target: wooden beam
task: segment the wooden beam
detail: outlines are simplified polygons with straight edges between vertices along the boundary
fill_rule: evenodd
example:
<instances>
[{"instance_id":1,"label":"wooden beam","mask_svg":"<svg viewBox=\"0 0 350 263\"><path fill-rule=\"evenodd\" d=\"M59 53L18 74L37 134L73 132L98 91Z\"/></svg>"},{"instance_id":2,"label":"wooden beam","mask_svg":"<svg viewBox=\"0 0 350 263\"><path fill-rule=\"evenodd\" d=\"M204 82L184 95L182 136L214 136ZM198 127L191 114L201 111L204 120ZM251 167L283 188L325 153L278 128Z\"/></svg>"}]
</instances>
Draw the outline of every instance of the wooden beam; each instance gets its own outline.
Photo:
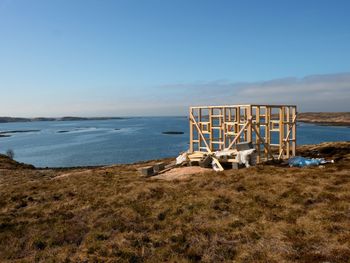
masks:
<instances>
[{"instance_id":1,"label":"wooden beam","mask_svg":"<svg viewBox=\"0 0 350 263\"><path fill-rule=\"evenodd\" d=\"M260 132L260 106L256 106L256 119L255 124L258 129L259 134ZM256 145L258 153L257 157L257 161L259 164L261 157L261 152L260 141L258 136L256 136L255 141L256 141Z\"/></svg>"},{"instance_id":2,"label":"wooden beam","mask_svg":"<svg viewBox=\"0 0 350 263\"><path fill-rule=\"evenodd\" d=\"M292 144L292 155L295 156L296 154L297 137L297 131L296 127L297 117L297 110L296 106L294 107L293 108L293 120L295 116L295 119L292 132L293 136L293 140L294 140Z\"/></svg>"},{"instance_id":3,"label":"wooden beam","mask_svg":"<svg viewBox=\"0 0 350 263\"><path fill-rule=\"evenodd\" d=\"M189 130L190 136L190 149L189 149L191 153L194 151L193 146L194 142L193 141L193 122L191 116L190 119L190 128L189 126L190 132ZM190 116L192 115L192 111L193 111L191 107L190 109Z\"/></svg>"},{"instance_id":4,"label":"wooden beam","mask_svg":"<svg viewBox=\"0 0 350 263\"><path fill-rule=\"evenodd\" d=\"M198 110L198 122L200 123L202 120L202 110L200 107ZM199 150L202 144L201 142L201 138L199 135L198 137L198 148Z\"/></svg>"},{"instance_id":5,"label":"wooden beam","mask_svg":"<svg viewBox=\"0 0 350 263\"><path fill-rule=\"evenodd\" d=\"M279 140L279 150L283 155L284 147L284 140L283 142L284 136L284 108L283 106L279 108Z\"/></svg>"},{"instance_id":6,"label":"wooden beam","mask_svg":"<svg viewBox=\"0 0 350 263\"><path fill-rule=\"evenodd\" d=\"M287 120L286 126L288 132L290 129L290 107L286 107L287 113L287 117L286 122ZM286 146L286 151L287 153L286 158L288 158L289 160L290 156L290 143L289 138Z\"/></svg>"}]
</instances>

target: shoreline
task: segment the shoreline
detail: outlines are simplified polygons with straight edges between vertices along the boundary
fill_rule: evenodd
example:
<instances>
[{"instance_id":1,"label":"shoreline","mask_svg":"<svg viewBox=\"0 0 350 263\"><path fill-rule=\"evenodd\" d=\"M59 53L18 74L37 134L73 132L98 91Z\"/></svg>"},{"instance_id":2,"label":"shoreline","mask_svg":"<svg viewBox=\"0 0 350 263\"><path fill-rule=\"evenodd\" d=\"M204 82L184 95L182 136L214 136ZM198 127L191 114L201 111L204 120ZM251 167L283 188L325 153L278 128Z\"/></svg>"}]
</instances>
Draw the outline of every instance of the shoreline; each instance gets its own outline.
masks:
<instances>
[{"instance_id":1,"label":"shoreline","mask_svg":"<svg viewBox=\"0 0 350 263\"><path fill-rule=\"evenodd\" d=\"M320 126L331 126L346 127L350 127L350 122L327 122L321 121L323 122L319 121L299 120L297 122L301 123L305 123L312 124Z\"/></svg>"},{"instance_id":2,"label":"shoreline","mask_svg":"<svg viewBox=\"0 0 350 263\"><path fill-rule=\"evenodd\" d=\"M46 167L38 167L32 164L28 163L21 162L14 159L9 162L16 163L16 166L21 167L25 167L30 169L37 170L46 171L44 170L61 171L74 170L89 169L112 168L133 166L137 166L151 163L164 162L170 162L175 160L177 156L172 156L174 157L170 157L155 159L150 159L146 160L127 163L117 163L111 164L91 165L74 166ZM329 145L343 144L347 144L347 141L337 141L333 142L324 142L316 144L307 144L297 145L297 152L296 156L299 156L301 150L305 151L304 150L308 148L322 147L326 147ZM0 154L0 162L5 159L10 159L4 154ZM2 169L0 165L0 170Z\"/></svg>"},{"instance_id":3,"label":"shoreline","mask_svg":"<svg viewBox=\"0 0 350 263\"><path fill-rule=\"evenodd\" d=\"M131 117L72 117L66 116L68 117L59 117L55 118L47 117L24 118L20 117L0 117L0 123L9 123L28 122L35 122L56 121L88 121L109 120L117 120L128 119Z\"/></svg>"},{"instance_id":4,"label":"shoreline","mask_svg":"<svg viewBox=\"0 0 350 263\"><path fill-rule=\"evenodd\" d=\"M323 126L341 126L350 127L350 112L303 112L298 114L297 122L302 123L306 123ZM12 117L0 117L0 124L3 123L35 122L54 121L88 121L111 120L120 120L140 117L141 116L127 117L76 117L66 116L64 117L54 117L56 118L48 117L36 117L32 118ZM169 116L169 118L177 117L181 116ZM182 116L180 117L187 118L187 116Z\"/></svg>"},{"instance_id":5,"label":"shoreline","mask_svg":"<svg viewBox=\"0 0 350 263\"><path fill-rule=\"evenodd\" d=\"M350 126L350 112L303 112L298 114L297 121L300 122L309 123L322 126Z\"/></svg>"}]
</instances>

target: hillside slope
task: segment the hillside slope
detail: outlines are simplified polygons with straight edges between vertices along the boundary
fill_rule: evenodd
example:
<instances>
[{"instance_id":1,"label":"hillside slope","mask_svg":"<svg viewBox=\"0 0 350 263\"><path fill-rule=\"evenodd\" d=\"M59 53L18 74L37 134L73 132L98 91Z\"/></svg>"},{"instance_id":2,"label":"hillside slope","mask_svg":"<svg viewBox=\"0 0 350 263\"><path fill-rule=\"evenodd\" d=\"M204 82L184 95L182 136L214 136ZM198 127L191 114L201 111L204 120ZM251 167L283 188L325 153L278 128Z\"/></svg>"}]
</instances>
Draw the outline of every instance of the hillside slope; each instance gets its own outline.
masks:
<instances>
[{"instance_id":1,"label":"hillside slope","mask_svg":"<svg viewBox=\"0 0 350 263\"><path fill-rule=\"evenodd\" d=\"M114 262L191 262L195 261L212 262L224 261L249 262L350 262L350 142L344 142L299 147L299 153L306 156L324 156L337 162L321 167L299 169L280 166L262 165L248 169L232 170L216 173L211 171L191 176L186 179L173 181L153 180L139 177L136 169L145 164L121 165L90 169L66 169L62 170L15 168L0 166L0 262L7 262Z\"/></svg>"}]
</instances>

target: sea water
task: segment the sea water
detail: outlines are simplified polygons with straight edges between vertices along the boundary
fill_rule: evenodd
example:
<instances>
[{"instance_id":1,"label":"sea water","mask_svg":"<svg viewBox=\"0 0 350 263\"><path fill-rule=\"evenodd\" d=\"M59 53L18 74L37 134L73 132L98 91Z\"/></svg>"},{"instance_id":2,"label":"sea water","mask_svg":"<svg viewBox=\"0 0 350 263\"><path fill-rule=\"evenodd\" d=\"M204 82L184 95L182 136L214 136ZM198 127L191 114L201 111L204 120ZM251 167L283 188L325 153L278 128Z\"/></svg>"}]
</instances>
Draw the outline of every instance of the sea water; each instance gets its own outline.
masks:
<instances>
[{"instance_id":1,"label":"sea water","mask_svg":"<svg viewBox=\"0 0 350 263\"><path fill-rule=\"evenodd\" d=\"M188 149L189 145L189 124L187 117L137 117L121 119L78 121L50 121L34 122L0 123L0 131L39 130L30 132L18 133L12 133L10 137L0 137L0 153L4 153L11 148L15 153L15 159L21 162L29 163L39 167L61 167L107 165L112 164L128 163L168 157L176 157L179 153ZM297 144L314 144L329 141L350 141L350 131L349 127L321 126L299 123L297 129ZM185 134L168 135L161 133L165 131L181 131Z\"/></svg>"}]
</instances>

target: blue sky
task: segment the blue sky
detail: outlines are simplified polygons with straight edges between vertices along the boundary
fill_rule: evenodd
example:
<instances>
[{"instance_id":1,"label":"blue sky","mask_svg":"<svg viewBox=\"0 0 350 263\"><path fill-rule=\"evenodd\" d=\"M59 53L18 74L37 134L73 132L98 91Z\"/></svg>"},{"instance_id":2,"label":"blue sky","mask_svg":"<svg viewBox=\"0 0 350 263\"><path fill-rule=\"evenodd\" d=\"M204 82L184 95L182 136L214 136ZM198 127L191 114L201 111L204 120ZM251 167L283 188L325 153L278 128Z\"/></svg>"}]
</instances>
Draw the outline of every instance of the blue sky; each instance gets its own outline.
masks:
<instances>
[{"instance_id":1,"label":"blue sky","mask_svg":"<svg viewBox=\"0 0 350 263\"><path fill-rule=\"evenodd\" d=\"M185 114L189 105L235 103L295 103L303 111L347 111L350 98L350 1L290 1L280 0L273 1L139 0L102 1L98 0L0 0L0 116L54 116L71 115L94 116L145 115L178 115Z\"/></svg>"}]
</instances>

